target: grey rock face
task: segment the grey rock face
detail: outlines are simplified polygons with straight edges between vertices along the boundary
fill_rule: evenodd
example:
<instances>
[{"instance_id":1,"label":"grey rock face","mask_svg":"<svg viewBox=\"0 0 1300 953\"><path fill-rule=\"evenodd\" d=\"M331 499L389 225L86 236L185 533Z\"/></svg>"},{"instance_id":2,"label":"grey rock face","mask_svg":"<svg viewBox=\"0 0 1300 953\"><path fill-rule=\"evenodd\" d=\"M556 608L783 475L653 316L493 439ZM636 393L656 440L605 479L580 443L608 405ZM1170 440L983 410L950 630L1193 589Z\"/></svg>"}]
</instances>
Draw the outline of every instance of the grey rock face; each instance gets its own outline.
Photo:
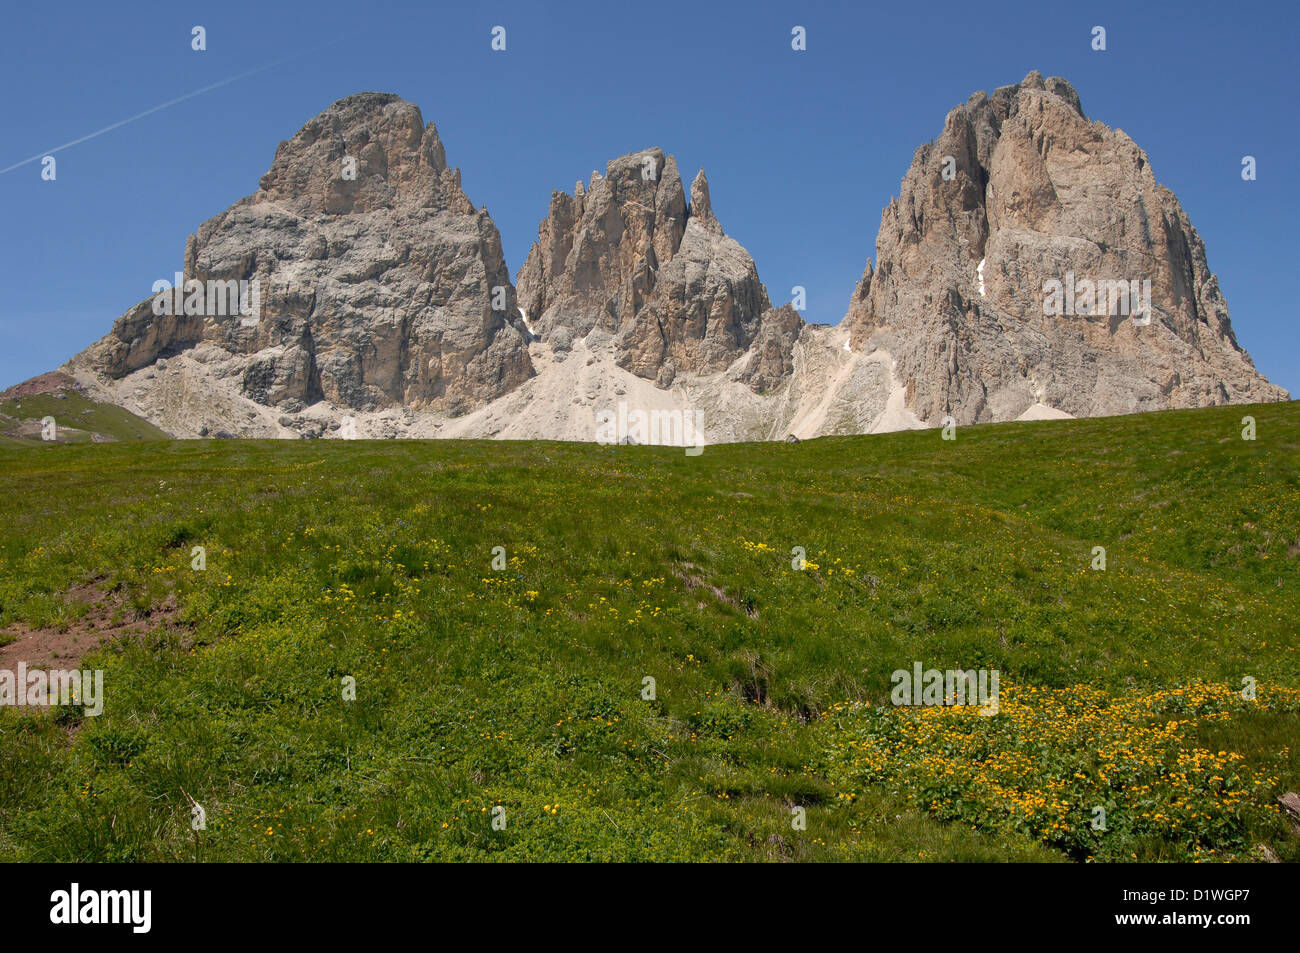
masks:
<instances>
[{"instance_id":1,"label":"grey rock face","mask_svg":"<svg viewBox=\"0 0 1300 953\"><path fill-rule=\"evenodd\" d=\"M737 378L748 383L758 392L765 393L777 390L794 371L794 349L804 328L803 319L790 303L764 313L757 332L749 348L750 358Z\"/></svg>"},{"instance_id":2,"label":"grey rock face","mask_svg":"<svg viewBox=\"0 0 1300 953\"><path fill-rule=\"evenodd\" d=\"M539 235L518 275L520 302L544 341L556 327L565 327L580 338L596 327L617 334L646 303L661 263L669 261L680 244L686 223L686 202L675 162L657 148L621 157L607 164L605 176L593 171L588 187L575 189L575 196L553 192L549 214L539 227Z\"/></svg>"},{"instance_id":3,"label":"grey rock face","mask_svg":"<svg viewBox=\"0 0 1300 953\"><path fill-rule=\"evenodd\" d=\"M459 170L450 170L434 125L424 126L418 108L390 94L362 93L337 102L280 145L258 191L202 225L188 243L184 279L246 281L260 289L260 311L254 324L241 315L215 314L210 300L199 315L156 315L152 297L117 320L111 333L76 359L115 379L169 354L208 344L226 354L221 373L240 377L242 394L263 405L306 404L325 398L342 407L366 410L395 404L454 413L470 409L517 386L533 373L498 232L486 210L475 210L461 188Z\"/></svg>"},{"instance_id":4,"label":"grey rock face","mask_svg":"<svg viewBox=\"0 0 1300 953\"><path fill-rule=\"evenodd\" d=\"M1079 417L1167 408L1286 399L1286 392L1262 379L1233 336L1226 304L1207 265L1203 244L1172 192L1156 183L1148 157L1122 132L1088 120L1070 83L1032 72L1019 84L976 95L949 113L939 140L918 149L899 193L882 214L875 269L869 262L844 321L854 351L888 350L907 389L907 404L925 421L951 413L960 423L1011 419L1039 403ZM1068 297L1088 305L1086 284L1149 281L1149 324L1124 313L1118 285L1110 285L1089 313L1047 313ZM1061 295L1054 298L1051 282L1061 282Z\"/></svg>"},{"instance_id":5,"label":"grey rock face","mask_svg":"<svg viewBox=\"0 0 1300 953\"><path fill-rule=\"evenodd\" d=\"M705 374L725 371L761 338L768 353L778 338L787 341L785 360L766 354L748 377L755 389L773 387L792 370L788 348L794 343L789 324L794 312L774 313L751 256L724 232L712 210L707 179L702 169L693 182L689 207L674 158L655 148L612 160L604 176L594 173L587 188L553 195L550 210L518 278L520 301L544 340L554 340L562 330L580 338L595 329L613 334L617 364L666 388L680 372Z\"/></svg>"}]
</instances>

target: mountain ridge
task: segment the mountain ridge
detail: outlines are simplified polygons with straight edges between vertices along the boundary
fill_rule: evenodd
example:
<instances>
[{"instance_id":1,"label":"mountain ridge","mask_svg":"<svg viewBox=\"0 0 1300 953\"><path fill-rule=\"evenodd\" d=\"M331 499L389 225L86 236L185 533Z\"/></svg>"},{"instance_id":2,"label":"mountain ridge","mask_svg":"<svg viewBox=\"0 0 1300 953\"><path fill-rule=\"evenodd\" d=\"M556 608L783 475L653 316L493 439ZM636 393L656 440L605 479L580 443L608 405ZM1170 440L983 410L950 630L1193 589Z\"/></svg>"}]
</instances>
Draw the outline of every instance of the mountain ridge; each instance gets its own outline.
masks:
<instances>
[{"instance_id":1,"label":"mountain ridge","mask_svg":"<svg viewBox=\"0 0 1300 953\"><path fill-rule=\"evenodd\" d=\"M198 314L178 291L172 313L159 313L158 293L119 317L111 331L60 368L96 394L183 438L223 431L245 436L499 436L596 440L596 416L623 403L645 412L702 412L708 442L773 439L1048 416L1096 416L1161 408L1288 399L1285 391L1266 382L1237 343L1203 244L1171 191L1156 183L1146 156L1125 133L1087 119L1072 85L1032 71L1021 83L975 94L948 114L940 138L917 149L897 194L884 209L875 247L840 325L809 325L790 303L773 306L753 259L715 216L703 168L686 191L673 156L656 147L618 157L571 193L555 191L532 248L512 283L492 217L465 194L433 124L394 93L358 93L335 102L280 145L257 191L201 225L188 241L181 290L241 281L257 295L257 315L216 313L201 293ZM1112 283L1149 288L1145 315L1073 313L1077 279L1090 285ZM1056 283L1069 290L1071 310L1048 315L1042 291Z\"/></svg>"}]
</instances>

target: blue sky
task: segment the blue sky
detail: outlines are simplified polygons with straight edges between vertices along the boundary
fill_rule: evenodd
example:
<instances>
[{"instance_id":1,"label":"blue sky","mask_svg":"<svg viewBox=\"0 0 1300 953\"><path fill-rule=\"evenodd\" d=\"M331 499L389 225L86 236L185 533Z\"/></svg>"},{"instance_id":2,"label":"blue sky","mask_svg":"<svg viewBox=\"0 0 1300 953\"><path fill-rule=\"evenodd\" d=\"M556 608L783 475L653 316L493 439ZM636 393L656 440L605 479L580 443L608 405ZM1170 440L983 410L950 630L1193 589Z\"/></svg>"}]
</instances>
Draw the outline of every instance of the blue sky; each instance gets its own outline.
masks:
<instances>
[{"instance_id":1,"label":"blue sky","mask_svg":"<svg viewBox=\"0 0 1300 953\"><path fill-rule=\"evenodd\" d=\"M488 207L501 232L512 275L519 270L554 189L568 190L617 155L656 145L675 155L687 183L700 166L708 172L715 210L726 231L750 251L774 301L787 300L794 284L807 288L808 321L838 323L873 247L882 209L896 193L916 146L939 135L946 112L977 90L1018 82L1031 68L1072 81L1089 117L1123 129L1148 152L1158 180L1173 189L1204 239L1241 343L1270 380L1300 394L1300 333L1292 281L1298 258L1295 191L1300 153L1294 48L1300 17L1294 2L997 3L617 2L396 3L349 0L115 4L50 2L9 6L0 40L0 169L200 88L258 68L278 64L58 152L56 181L42 182L39 160L0 174L0 283L0 387L52 368L111 329L111 322L182 265L186 235L257 186L279 143L336 99L363 90L392 91L417 104L437 129L472 201ZM790 51L790 30L806 26L808 51ZM207 51L190 50L192 26L207 28ZM1241 158L1256 156L1258 180L1242 182ZM506 26L507 51L492 52L490 30ZM1093 26L1107 28L1107 51L1090 49Z\"/></svg>"}]
</instances>

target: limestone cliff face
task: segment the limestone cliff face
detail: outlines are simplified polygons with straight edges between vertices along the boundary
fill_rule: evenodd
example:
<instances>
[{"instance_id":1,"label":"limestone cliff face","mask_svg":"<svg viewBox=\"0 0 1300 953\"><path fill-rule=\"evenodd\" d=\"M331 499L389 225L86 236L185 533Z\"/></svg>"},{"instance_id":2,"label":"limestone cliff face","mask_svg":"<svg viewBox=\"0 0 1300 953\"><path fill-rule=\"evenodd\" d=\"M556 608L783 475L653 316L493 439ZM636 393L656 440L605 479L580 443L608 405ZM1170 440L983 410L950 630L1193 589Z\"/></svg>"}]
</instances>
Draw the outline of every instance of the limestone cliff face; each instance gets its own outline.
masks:
<instances>
[{"instance_id":1,"label":"limestone cliff face","mask_svg":"<svg viewBox=\"0 0 1300 953\"><path fill-rule=\"evenodd\" d=\"M616 363L635 374L667 388L679 373L708 374L726 371L762 337L768 349L773 335L784 338L785 359L754 356L746 378L756 390L776 387L790 372L789 351L797 334L789 334L790 314L774 312L751 257L737 242L725 235L712 209L707 180L702 169L693 182L689 206L675 160L657 148L611 160L604 176L594 172L586 189L579 182L573 194L553 193L548 215L518 277L520 301L540 338L563 346L596 330L612 335Z\"/></svg>"},{"instance_id":2,"label":"limestone cliff face","mask_svg":"<svg viewBox=\"0 0 1300 953\"><path fill-rule=\"evenodd\" d=\"M424 125L418 108L390 94L363 93L338 101L280 145L258 191L202 225L186 245L185 281L244 280L261 292L254 320L206 302L198 314L159 315L151 297L117 320L111 333L72 362L116 379L167 357L187 353L254 402L294 412L323 398L344 409L369 410L393 404L457 414L510 391L533 373L498 232L486 210L476 210L461 188L459 170L449 170L435 126Z\"/></svg>"},{"instance_id":3,"label":"limestone cliff face","mask_svg":"<svg viewBox=\"0 0 1300 953\"><path fill-rule=\"evenodd\" d=\"M595 327L614 334L630 323L648 299L659 267L671 259L681 242L687 218L685 197L675 162L657 148L621 157L607 164L605 176L593 171L587 188L578 182L573 196L553 192L548 218L540 224L538 237L518 275L520 302L538 333L545 341L557 328L582 337Z\"/></svg>"},{"instance_id":4,"label":"limestone cliff face","mask_svg":"<svg viewBox=\"0 0 1300 953\"><path fill-rule=\"evenodd\" d=\"M918 149L896 199L884 210L876 246L876 266L868 265L843 323L854 351L888 350L905 385L908 405L921 419L933 422L950 413L961 423L1012 419L1039 403L1079 417L1167 408L1286 399L1286 393L1263 379L1235 340L1217 280L1208 268L1204 245L1171 191L1157 184L1148 157L1126 134L1085 118L1077 92L1064 80L1031 73L1019 84L976 95L950 112L938 141ZM1149 286L1149 310L1135 318L1125 311L1119 280L1143 303Z\"/></svg>"}]
</instances>

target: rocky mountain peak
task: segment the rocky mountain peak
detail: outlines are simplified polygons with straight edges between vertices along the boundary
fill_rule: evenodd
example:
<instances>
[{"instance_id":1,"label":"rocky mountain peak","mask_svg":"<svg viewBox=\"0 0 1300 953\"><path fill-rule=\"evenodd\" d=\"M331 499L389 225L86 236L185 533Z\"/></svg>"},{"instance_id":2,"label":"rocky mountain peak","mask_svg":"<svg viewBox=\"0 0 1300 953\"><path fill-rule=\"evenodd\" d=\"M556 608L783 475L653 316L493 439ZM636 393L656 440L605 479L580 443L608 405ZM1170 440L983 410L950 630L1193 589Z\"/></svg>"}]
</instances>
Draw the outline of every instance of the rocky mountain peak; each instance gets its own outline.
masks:
<instances>
[{"instance_id":1,"label":"rocky mountain peak","mask_svg":"<svg viewBox=\"0 0 1300 953\"><path fill-rule=\"evenodd\" d=\"M714 215L711 204L708 181L704 170L700 169L691 186L689 213L689 218L697 222L707 230L718 234L722 234L722 227Z\"/></svg>"},{"instance_id":2,"label":"rocky mountain peak","mask_svg":"<svg viewBox=\"0 0 1300 953\"><path fill-rule=\"evenodd\" d=\"M675 254L685 228L686 202L676 162L654 147L609 161L604 175L594 171L587 188L576 187L573 195L553 191L547 218L539 226L538 237L518 275L521 305L544 340L559 330L565 336L584 336L596 327L614 334L640 310L649 294L658 268Z\"/></svg>"},{"instance_id":3,"label":"rocky mountain peak","mask_svg":"<svg viewBox=\"0 0 1300 953\"><path fill-rule=\"evenodd\" d=\"M1173 194L1156 182L1148 157L1125 133L1086 119L1073 86L1056 76L1044 80L1035 70L1018 84L975 95L949 113L938 140L917 149L898 195L882 213L874 270L870 263L851 299L844 325L854 351L887 350L906 388L908 406L927 422L950 414L961 422L1014 418L1041 405L1079 417L1250 400L1273 400L1283 393L1262 379L1236 343L1216 280L1208 268L1203 244Z\"/></svg>"},{"instance_id":4,"label":"rocky mountain peak","mask_svg":"<svg viewBox=\"0 0 1300 953\"><path fill-rule=\"evenodd\" d=\"M691 187L689 207L675 160L656 147L609 161L604 177L594 174L586 193L553 193L550 208L518 278L520 301L543 339L564 345L597 329L611 337L616 364L666 389L682 371L703 374L726 371L755 341L771 304L749 253L725 234L712 209L707 178L701 169ZM774 387L791 365L769 356L755 363L750 383L756 388ZM790 315L776 315L775 341L789 338Z\"/></svg>"},{"instance_id":5,"label":"rocky mountain peak","mask_svg":"<svg viewBox=\"0 0 1300 953\"><path fill-rule=\"evenodd\" d=\"M292 139L280 143L270 170L262 177L254 202L285 202L303 213L345 214L406 205L430 208L448 208L467 214L474 209L461 189L459 170L448 170L444 149L434 124L425 125L418 107L390 93L360 93L341 99L304 125Z\"/></svg>"},{"instance_id":6,"label":"rocky mountain peak","mask_svg":"<svg viewBox=\"0 0 1300 953\"><path fill-rule=\"evenodd\" d=\"M280 420L269 428L294 427L303 408L324 401L343 411L399 406L460 414L513 388L533 374L498 231L485 209L476 211L461 188L459 170L449 170L436 128L424 124L418 108L391 94L363 93L335 102L280 145L258 191L201 225L187 243L183 279L200 290L192 302L160 312L157 296L144 300L115 323L112 332L70 362L112 383L148 369L157 381L157 360L169 357L162 379L178 382L163 400L174 402L176 394L199 394L191 406L170 409L177 432L230 429L200 397L205 389L233 392L231 401L255 420ZM212 282L239 287L241 308L211 299ZM154 384L136 389L147 395L161 389Z\"/></svg>"}]
</instances>

